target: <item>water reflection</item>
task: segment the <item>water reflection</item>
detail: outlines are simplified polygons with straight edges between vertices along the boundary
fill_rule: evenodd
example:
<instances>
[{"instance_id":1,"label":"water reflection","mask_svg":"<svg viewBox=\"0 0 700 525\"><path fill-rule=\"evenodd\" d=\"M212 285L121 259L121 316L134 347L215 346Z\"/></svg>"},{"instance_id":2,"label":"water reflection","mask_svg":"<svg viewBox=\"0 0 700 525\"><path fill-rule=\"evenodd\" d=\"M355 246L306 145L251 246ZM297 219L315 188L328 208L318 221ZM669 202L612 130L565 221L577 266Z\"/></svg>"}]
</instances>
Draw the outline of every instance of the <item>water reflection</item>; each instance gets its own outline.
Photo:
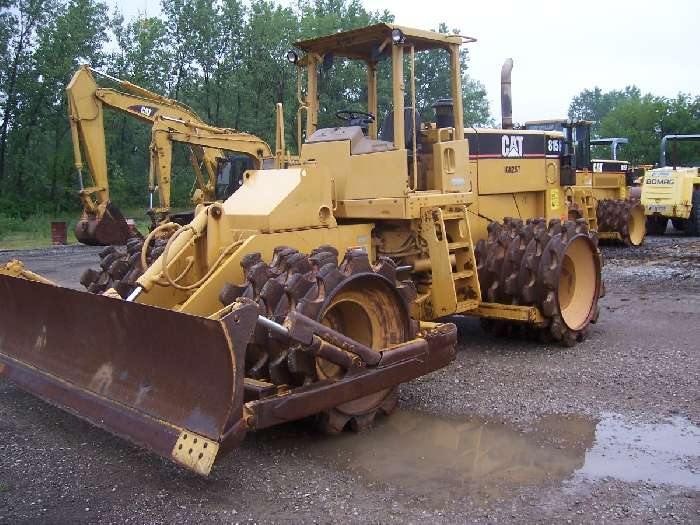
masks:
<instances>
[{"instance_id":1,"label":"water reflection","mask_svg":"<svg viewBox=\"0 0 700 525\"><path fill-rule=\"evenodd\" d=\"M465 496L478 500L504 496L514 488L557 483L574 476L594 479L609 477L629 481L650 481L700 489L700 471L695 470L700 452L700 429L680 417L657 425L627 423L619 416L605 415L599 420L578 416L547 416L538 420L526 432L510 425L477 418L445 418L421 412L400 410L390 417L378 420L374 428L362 434L345 433L334 437L321 437L313 440L314 455L332 467L357 471L368 481L398 487L410 493L437 502Z\"/></svg>"},{"instance_id":2,"label":"water reflection","mask_svg":"<svg viewBox=\"0 0 700 525\"><path fill-rule=\"evenodd\" d=\"M420 412L399 411L389 418L379 421L374 429L359 435L344 434L317 444L322 456L333 459L336 465L352 469L377 482L400 486L408 491L436 500L467 495L474 497L494 497L502 495L507 487L543 484L550 480L561 480L583 466L586 452L593 445L596 423L579 417L551 418L543 419L535 430L525 433L514 427L477 418L461 419L444 418Z\"/></svg>"}]
</instances>

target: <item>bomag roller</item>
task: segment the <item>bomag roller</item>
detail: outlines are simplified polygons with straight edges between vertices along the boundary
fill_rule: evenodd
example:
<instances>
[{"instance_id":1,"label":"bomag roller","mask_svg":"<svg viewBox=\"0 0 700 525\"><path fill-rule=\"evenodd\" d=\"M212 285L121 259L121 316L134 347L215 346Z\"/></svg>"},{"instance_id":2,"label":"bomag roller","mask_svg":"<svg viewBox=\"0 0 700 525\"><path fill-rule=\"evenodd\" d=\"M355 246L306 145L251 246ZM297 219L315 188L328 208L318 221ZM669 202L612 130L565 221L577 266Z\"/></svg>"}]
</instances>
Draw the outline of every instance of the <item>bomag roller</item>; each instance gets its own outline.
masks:
<instances>
[{"instance_id":1,"label":"bomag roller","mask_svg":"<svg viewBox=\"0 0 700 525\"><path fill-rule=\"evenodd\" d=\"M454 314L485 315L497 320L517 321L575 343L595 317L601 284L598 251L583 222L532 220L522 226L511 220L510 236L519 235L518 256L526 262L515 272L513 250L486 258L489 275L517 275L517 285L529 295L496 303L483 303L469 210L475 205L477 184L490 184L470 168L471 145L464 133L459 50L466 37L380 24L295 44L304 53L287 55L305 73L306 87L298 115L307 117L298 166L248 171L239 190L222 203L200 205L192 222L171 234L161 254L140 277L124 301L113 290L99 296L39 282L17 264L6 267L0 278L0 374L27 390L95 424L203 474L208 474L216 457L233 448L247 432L310 416L327 432L367 428L378 413L390 413L397 403L397 385L446 365L455 357L456 327L439 319ZM317 85L319 67L330 71L334 60L356 60L367 68L366 111L339 111L347 125L317 129L319 109ZM450 125L416 125L414 63L417 52L446 53L449 58L452 100ZM524 188L537 187L522 197L507 195L493 198L531 204L533 212L551 208L548 192L557 185L558 164L537 153L543 171L527 170L513 175ZM390 70L392 106L377 137L377 79L379 67ZM489 201L479 197L478 218L489 212ZM546 145L545 134L527 132L540 146ZM523 181L530 174L538 178L533 184ZM523 144L526 159L530 141Z\"/></svg>"},{"instance_id":2,"label":"bomag roller","mask_svg":"<svg viewBox=\"0 0 700 525\"><path fill-rule=\"evenodd\" d=\"M670 218L675 229L694 236L700 235L700 167L677 167L675 151L675 145L680 141L700 141L700 135L666 135L661 142L660 162L658 168L646 171L643 180L641 196L641 201L645 206L647 226L650 232L656 235L664 235ZM667 162L667 146L670 141L673 145L671 166Z\"/></svg>"}]
</instances>

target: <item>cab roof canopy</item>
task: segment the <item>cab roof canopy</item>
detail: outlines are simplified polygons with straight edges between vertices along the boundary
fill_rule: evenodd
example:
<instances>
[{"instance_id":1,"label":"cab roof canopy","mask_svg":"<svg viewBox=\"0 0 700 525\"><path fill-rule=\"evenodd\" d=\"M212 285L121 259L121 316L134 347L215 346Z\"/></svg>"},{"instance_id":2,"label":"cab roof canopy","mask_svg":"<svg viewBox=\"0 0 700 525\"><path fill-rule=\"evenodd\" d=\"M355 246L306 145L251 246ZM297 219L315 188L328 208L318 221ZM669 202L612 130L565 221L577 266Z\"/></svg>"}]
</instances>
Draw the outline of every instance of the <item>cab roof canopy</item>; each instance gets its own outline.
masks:
<instances>
[{"instance_id":1,"label":"cab roof canopy","mask_svg":"<svg viewBox=\"0 0 700 525\"><path fill-rule=\"evenodd\" d=\"M371 26L298 42L293 45L306 53L331 54L352 59L369 60L378 60L380 53L380 46L384 49L387 45L391 45L391 34L393 29L398 29L403 33L406 45L413 45L416 51L420 51L432 49L449 49L450 45L461 44L467 41L474 41L474 39L459 36L415 29L393 24L380 23Z\"/></svg>"},{"instance_id":2,"label":"cab roof canopy","mask_svg":"<svg viewBox=\"0 0 700 525\"><path fill-rule=\"evenodd\" d=\"M532 124L534 125L543 124L595 124L595 121L588 120L582 119L577 119L573 120L566 118L557 118L555 119L534 120L526 121L525 124L526 126Z\"/></svg>"}]
</instances>

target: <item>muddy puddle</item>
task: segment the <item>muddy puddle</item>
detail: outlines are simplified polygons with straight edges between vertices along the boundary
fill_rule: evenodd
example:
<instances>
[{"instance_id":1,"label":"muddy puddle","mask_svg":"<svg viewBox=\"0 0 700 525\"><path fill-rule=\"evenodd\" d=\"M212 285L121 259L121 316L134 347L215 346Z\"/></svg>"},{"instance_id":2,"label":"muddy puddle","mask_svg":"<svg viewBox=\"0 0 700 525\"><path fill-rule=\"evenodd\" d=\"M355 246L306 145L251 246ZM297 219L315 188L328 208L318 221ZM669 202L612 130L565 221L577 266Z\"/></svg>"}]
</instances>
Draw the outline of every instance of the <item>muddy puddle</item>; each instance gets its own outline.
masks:
<instances>
[{"instance_id":1,"label":"muddy puddle","mask_svg":"<svg viewBox=\"0 0 700 525\"><path fill-rule=\"evenodd\" d=\"M574 416L546 416L524 431L512 426L476 418L445 418L415 411L397 411L392 417L379 420L373 429L359 435L350 433L312 440L313 455L331 468L351 470L361 475L365 482L390 486L435 503L467 496L476 501L505 497L518 487L557 484L570 479L597 479L608 477L628 481L647 481L672 484L700 490L700 428L680 418L654 425L633 425L614 415L606 415L600 421Z\"/></svg>"},{"instance_id":2,"label":"muddy puddle","mask_svg":"<svg viewBox=\"0 0 700 525\"><path fill-rule=\"evenodd\" d=\"M599 422L596 429L596 441L594 447L587 452L584 465L576 473L584 477L593 478L608 477L630 482L645 481L657 484L669 484L686 488L700 490L700 428L683 418L677 417L658 424L634 424L627 422L619 416L609 415Z\"/></svg>"}]
</instances>

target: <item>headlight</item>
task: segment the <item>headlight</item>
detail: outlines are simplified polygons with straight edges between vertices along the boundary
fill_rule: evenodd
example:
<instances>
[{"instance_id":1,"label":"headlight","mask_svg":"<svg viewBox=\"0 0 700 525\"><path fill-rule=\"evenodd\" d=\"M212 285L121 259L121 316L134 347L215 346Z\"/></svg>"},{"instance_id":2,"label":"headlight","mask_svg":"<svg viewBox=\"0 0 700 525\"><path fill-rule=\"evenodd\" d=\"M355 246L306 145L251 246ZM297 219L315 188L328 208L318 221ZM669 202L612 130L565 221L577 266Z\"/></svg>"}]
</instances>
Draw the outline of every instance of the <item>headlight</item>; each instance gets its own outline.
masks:
<instances>
[{"instance_id":1,"label":"headlight","mask_svg":"<svg viewBox=\"0 0 700 525\"><path fill-rule=\"evenodd\" d=\"M293 64L295 64L298 62L299 58L298 54L295 51L291 50L287 52L286 57L289 62Z\"/></svg>"},{"instance_id":2,"label":"headlight","mask_svg":"<svg viewBox=\"0 0 700 525\"><path fill-rule=\"evenodd\" d=\"M393 29L391 33L392 41L395 44L403 44L405 41L405 37L403 33L400 29L396 28L394 29Z\"/></svg>"}]
</instances>

